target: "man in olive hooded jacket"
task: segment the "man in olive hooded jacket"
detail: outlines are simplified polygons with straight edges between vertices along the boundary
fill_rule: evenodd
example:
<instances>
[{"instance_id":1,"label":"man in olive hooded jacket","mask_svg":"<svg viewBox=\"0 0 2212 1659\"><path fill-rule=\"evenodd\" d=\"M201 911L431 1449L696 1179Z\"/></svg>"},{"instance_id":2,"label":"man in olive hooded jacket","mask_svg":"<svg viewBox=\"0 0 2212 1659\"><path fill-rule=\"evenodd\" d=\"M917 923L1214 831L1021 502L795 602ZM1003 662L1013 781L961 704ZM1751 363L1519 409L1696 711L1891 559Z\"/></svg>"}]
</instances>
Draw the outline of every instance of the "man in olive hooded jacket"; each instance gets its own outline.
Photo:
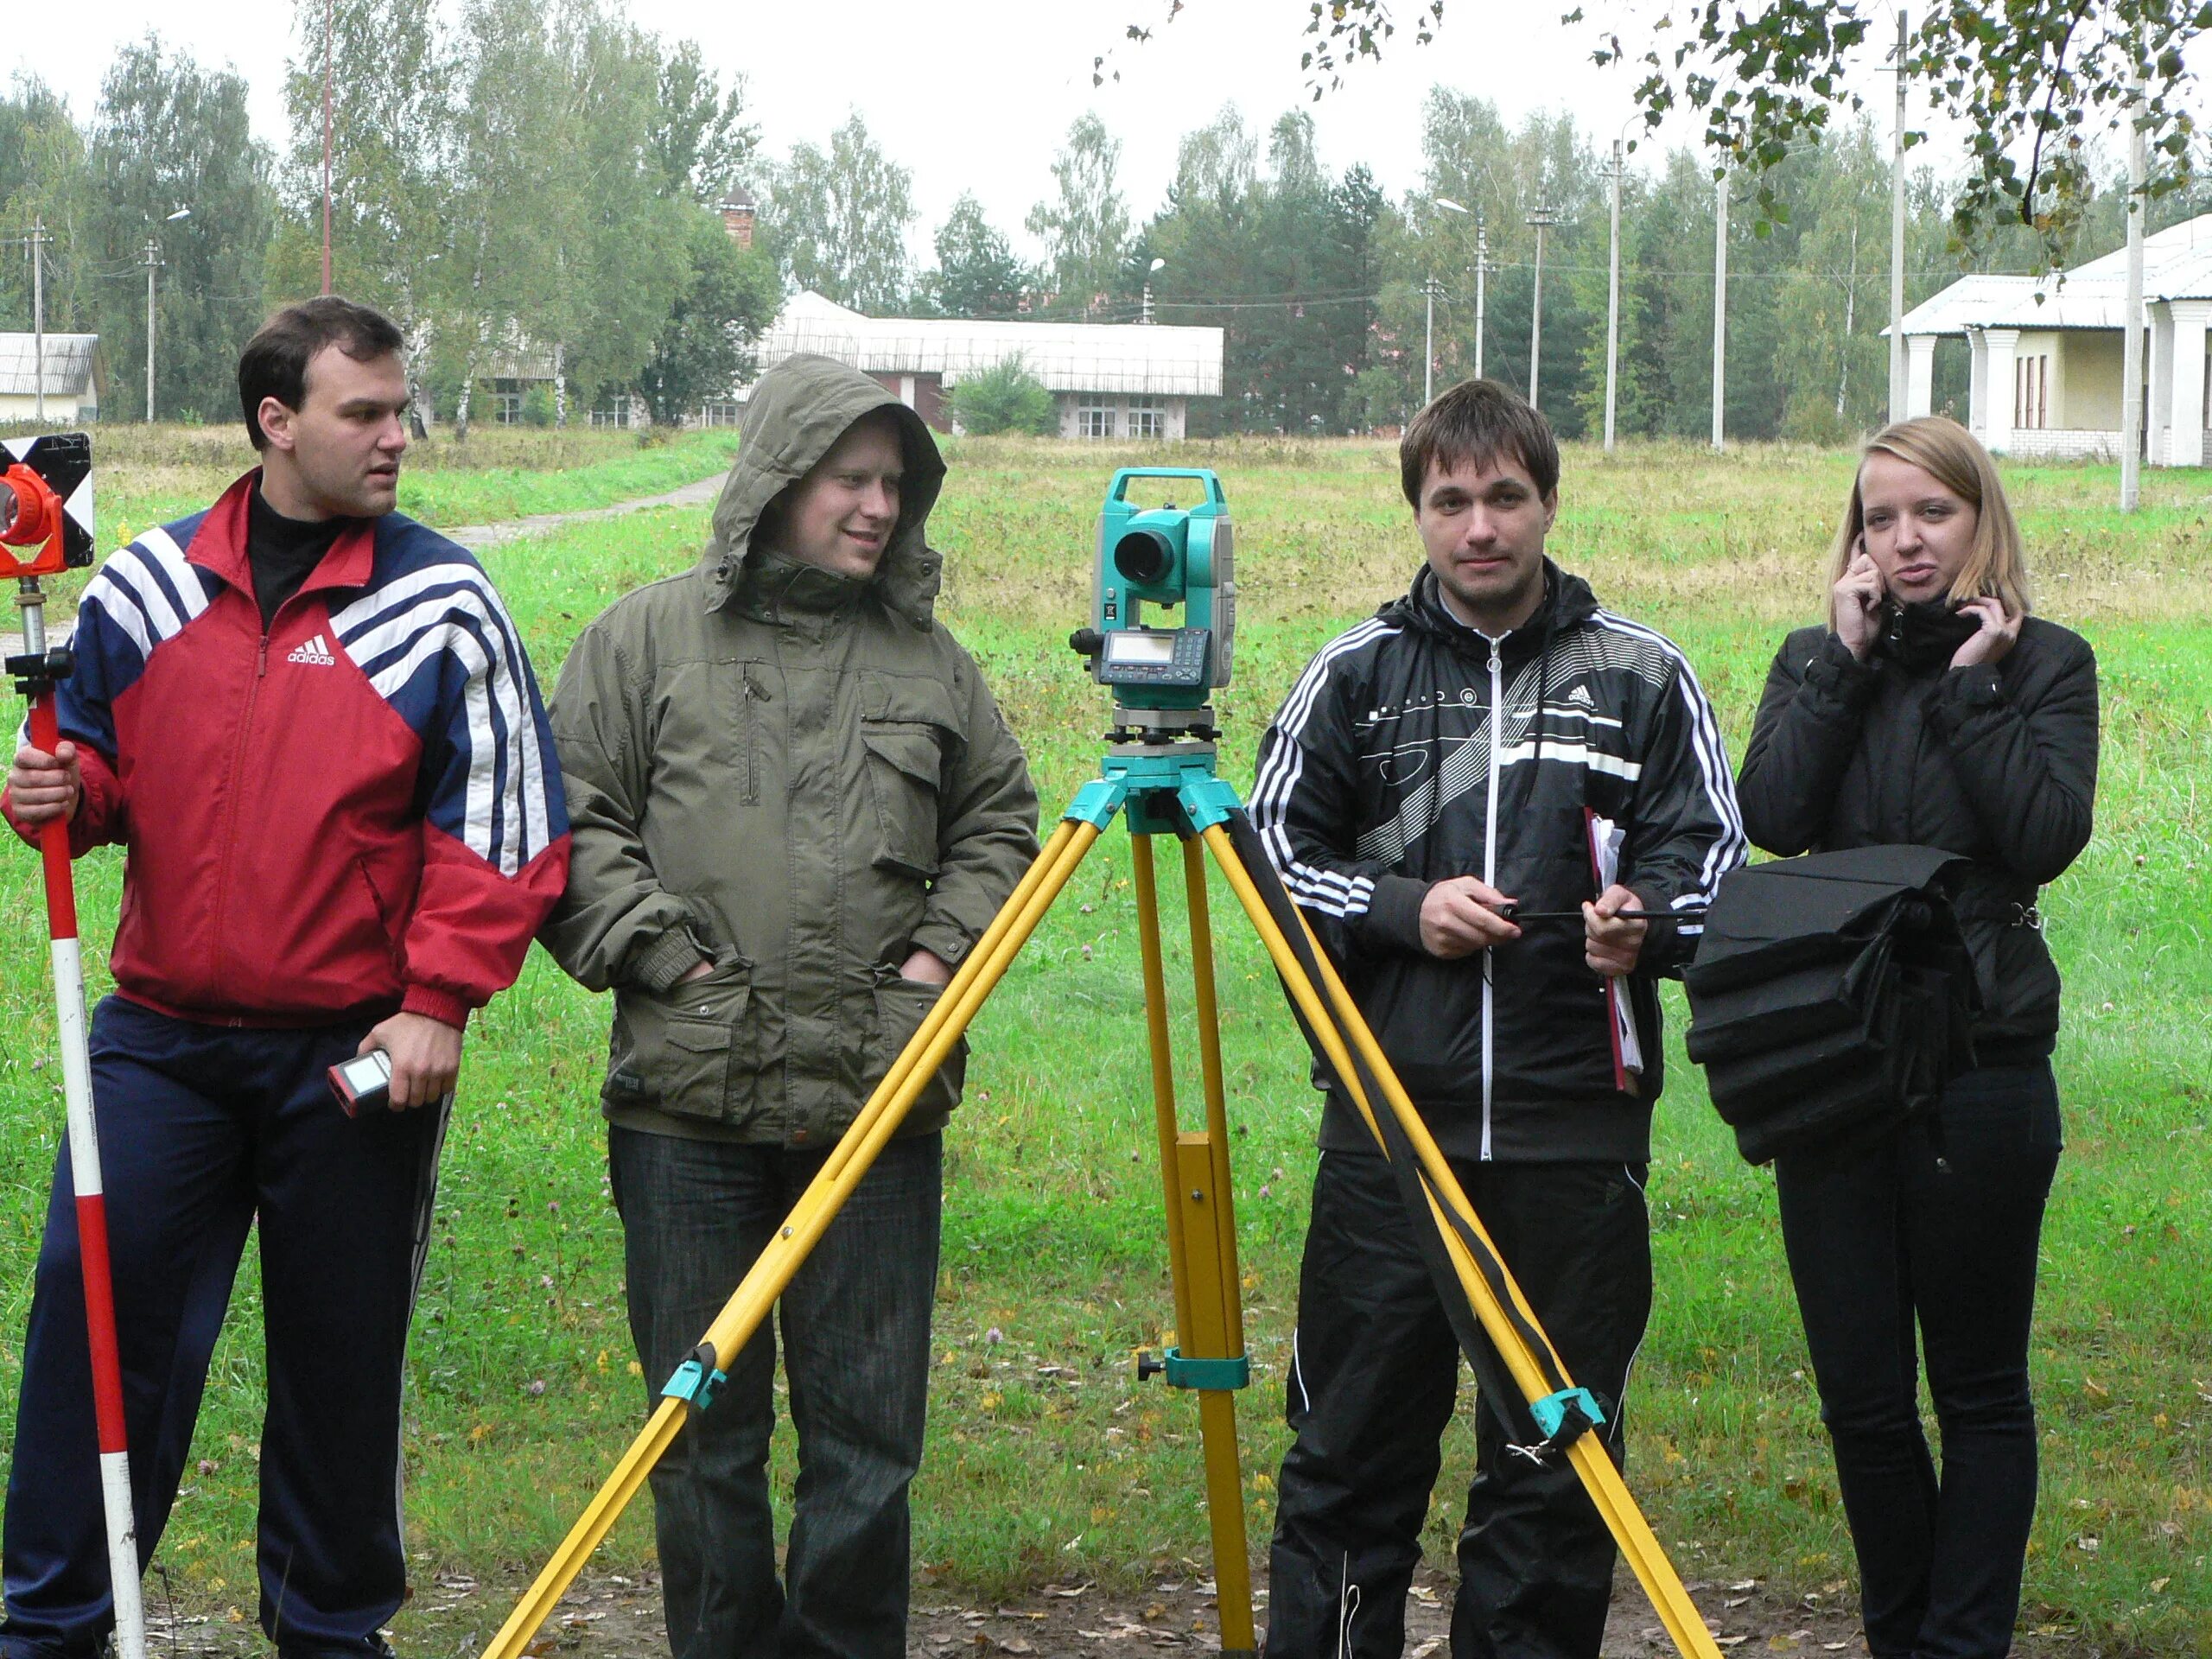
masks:
<instances>
[{"instance_id":1,"label":"man in olive hooded jacket","mask_svg":"<svg viewBox=\"0 0 2212 1659\"><path fill-rule=\"evenodd\" d=\"M633 1337L652 1392L687 1356L1036 855L1037 803L1023 758L970 657L932 617L942 565L924 534L945 468L926 426L874 380L827 358L802 354L769 371L754 391L701 563L621 599L585 630L565 664L550 709L574 826L570 883L542 939L585 986L616 993L603 1093ZM783 1581L779 1583L766 1464L773 1419L774 1334L768 1323L728 1364L728 1388L679 1437L652 1477L669 1635L677 1659L904 1655L908 1570L907 1489L921 1456L940 1201L940 1129L957 1102L963 1059L957 1052L791 1282L779 1306L801 1473Z\"/></svg>"}]
</instances>

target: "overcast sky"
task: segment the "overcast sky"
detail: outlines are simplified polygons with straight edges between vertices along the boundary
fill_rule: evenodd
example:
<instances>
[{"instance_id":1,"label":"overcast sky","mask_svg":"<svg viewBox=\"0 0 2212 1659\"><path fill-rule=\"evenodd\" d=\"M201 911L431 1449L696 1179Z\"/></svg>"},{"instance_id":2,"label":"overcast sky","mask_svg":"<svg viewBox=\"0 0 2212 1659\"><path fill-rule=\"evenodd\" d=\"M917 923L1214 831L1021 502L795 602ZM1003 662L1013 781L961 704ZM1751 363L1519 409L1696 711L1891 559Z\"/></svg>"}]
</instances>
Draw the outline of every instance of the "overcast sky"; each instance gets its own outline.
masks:
<instances>
[{"instance_id":1,"label":"overcast sky","mask_svg":"<svg viewBox=\"0 0 2212 1659\"><path fill-rule=\"evenodd\" d=\"M1141 45L1121 38L1127 23L1164 19L1168 0L854 0L795 4L792 0L628 0L634 20L657 34L696 38L717 68L745 73L766 148L779 156L798 139L819 143L856 107L881 145L914 175L917 255L926 257L931 233L961 191L974 189L999 227L1033 254L1021 220L1051 188L1049 164L1072 119L1090 107L1123 143L1122 187L1135 220L1150 216L1173 175L1176 140L1233 101L1262 132L1287 108L1312 108L1324 163L1333 170L1364 160L1393 197L1419 184L1421 103L1435 82L1491 99L1511 121L1538 109L1567 110L1605 143L1631 112L1631 72L1599 69L1589 61L1597 29L1558 22L1562 0L1450 0L1438 39L1424 48L1402 32L1381 64L1362 64L1315 105L1298 63L1306 7L1288 0L1190 0L1182 14ZM34 72L63 92L80 120L92 110L101 74L117 47L152 29L209 63L231 63L250 81L255 130L274 146L285 140L281 84L287 57L296 50L289 0L99 0L92 6L10 7L0 35L0 76ZM1870 72L1865 82L1887 129L1888 79ZM1091 61L1103 52L1121 79L1093 87ZM1625 25L1627 6L1589 8ZM1410 17L1418 0L1398 0L1395 11Z\"/></svg>"}]
</instances>

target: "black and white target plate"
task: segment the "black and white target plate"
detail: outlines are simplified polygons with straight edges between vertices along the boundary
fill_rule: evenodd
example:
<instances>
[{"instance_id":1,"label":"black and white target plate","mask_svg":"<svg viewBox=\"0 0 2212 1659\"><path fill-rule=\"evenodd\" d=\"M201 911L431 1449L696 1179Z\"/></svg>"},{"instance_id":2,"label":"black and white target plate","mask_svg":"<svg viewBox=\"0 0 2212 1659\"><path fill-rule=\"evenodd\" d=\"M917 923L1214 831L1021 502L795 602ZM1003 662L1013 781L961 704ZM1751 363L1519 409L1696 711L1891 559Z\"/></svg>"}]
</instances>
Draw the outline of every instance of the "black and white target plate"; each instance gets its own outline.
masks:
<instances>
[{"instance_id":1,"label":"black and white target plate","mask_svg":"<svg viewBox=\"0 0 2212 1659\"><path fill-rule=\"evenodd\" d=\"M85 433L71 433L0 439L0 450L10 461L20 462L39 474L63 500L65 512L63 543L65 563L71 568L89 567L95 557L96 539L91 438Z\"/></svg>"}]
</instances>

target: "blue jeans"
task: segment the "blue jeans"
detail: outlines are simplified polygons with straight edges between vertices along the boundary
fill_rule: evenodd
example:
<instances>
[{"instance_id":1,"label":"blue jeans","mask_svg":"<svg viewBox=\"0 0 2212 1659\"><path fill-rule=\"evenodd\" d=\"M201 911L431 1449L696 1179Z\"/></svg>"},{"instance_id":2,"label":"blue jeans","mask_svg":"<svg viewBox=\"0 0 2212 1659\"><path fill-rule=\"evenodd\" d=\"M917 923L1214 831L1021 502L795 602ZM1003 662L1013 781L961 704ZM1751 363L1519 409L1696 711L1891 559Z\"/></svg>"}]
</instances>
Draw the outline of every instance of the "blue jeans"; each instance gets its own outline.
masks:
<instances>
[{"instance_id":1,"label":"blue jeans","mask_svg":"<svg viewBox=\"0 0 2212 1659\"><path fill-rule=\"evenodd\" d=\"M789 1284L779 1305L800 1471L782 1583L779 1583L766 1465L774 1420L775 1335L770 1320L726 1367L729 1382L709 1410L688 1424L652 1476L668 1633L675 1659L905 1659L909 1569L908 1488L922 1457L941 1201L941 1135L935 1133L891 1141ZM626 1227L626 1274L632 1331L654 1405L667 1378L693 1350L828 1154L687 1139L612 1128L609 1156L613 1196Z\"/></svg>"},{"instance_id":2,"label":"blue jeans","mask_svg":"<svg viewBox=\"0 0 2212 1659\"><path fill-rule=\"evenodd\" d=\"M2037 1440L2027 1365L2040 1225L2060 1150L2059 1106L2049 1062L1974 1070L1952 1082L1939 1105L1940 1137L1923 1119L1873 1148L1840 1158L1815 1153L1781 1156L1775 1164L1784 1240L1860 1571L1863 1614L1871 1651L1880 1659L2001 1659L2010 1649L2037 1491ZM1944 1454L1939 1478L1916 1408L1919 1362L1923 1355Z\"/></svg>"}]
</instances>

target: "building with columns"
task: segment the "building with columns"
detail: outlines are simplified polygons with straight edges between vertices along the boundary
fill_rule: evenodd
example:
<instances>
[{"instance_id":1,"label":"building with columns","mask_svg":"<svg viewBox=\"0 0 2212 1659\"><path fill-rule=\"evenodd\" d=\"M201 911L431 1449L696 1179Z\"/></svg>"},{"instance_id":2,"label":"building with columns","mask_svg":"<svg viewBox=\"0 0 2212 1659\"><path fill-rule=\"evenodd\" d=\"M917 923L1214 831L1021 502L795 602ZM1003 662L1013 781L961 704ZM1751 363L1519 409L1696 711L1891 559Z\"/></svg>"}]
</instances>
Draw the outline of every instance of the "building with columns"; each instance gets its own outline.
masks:
<instances>
[{"instance_id":1,"label":"building with columns","mask_svg":"<svg viewBox=\"0 0 2212 1659\"><path fill-rule=\"evenodd\" d=\"M820 353L870 374L937 430L955 430L950 393L962 378L1015 359L1053 395L1062 438L1178 442L1185 438L1189 400L1221 396L1225 332L1212 327L868 317L805 289L792 296L755 348L761 372L798 352Z\"/></svg>"},{"instance_id":2,"label":"building with columns","mask_svg":"<svg viewBox=\"0 0 2212 1659\"><path fill-rule=\"evenodd\" d=\"M1939 338L1964 338L1971 353L1968 425L1989 449L2024 458L2117 458L2122 441L2126 254L2124 247L2053 278L1992 275L1967 275L1905 315L1902 327L1907 347L1907 415L1927 415L1932 409L1934 353ZM2152 466L2199 467L2209 463L2207 427L2212 425L2212 375L2207 375L2208 329L2212 329L2212 214L2206 213L2145 238L2142 327L2145 331L2145 460Z\"/></svg>"}]
</instances>

